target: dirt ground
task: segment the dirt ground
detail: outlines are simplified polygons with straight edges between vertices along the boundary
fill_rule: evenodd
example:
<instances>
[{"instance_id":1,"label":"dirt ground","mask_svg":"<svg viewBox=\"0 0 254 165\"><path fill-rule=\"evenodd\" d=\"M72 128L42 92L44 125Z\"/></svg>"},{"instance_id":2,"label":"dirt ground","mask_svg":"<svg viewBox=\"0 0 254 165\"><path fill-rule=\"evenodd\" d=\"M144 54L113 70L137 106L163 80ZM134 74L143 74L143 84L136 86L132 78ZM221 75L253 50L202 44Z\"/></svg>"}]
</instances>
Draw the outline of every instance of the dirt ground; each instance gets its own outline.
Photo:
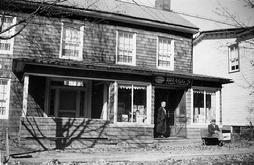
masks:
<instances>
[{"instance_id":1,"label":"dirt ground","mask_svg":"<svg viewBox=\"0 0 254 165\"><path fill-rule=\"evenodd\" d=\"M26 150L25 152L17 148L13 148L12 154L8 165L16 164L25 165L33 164L34 165L40 164L45 165L110 165L141 165L145 164L150 165L154 164L159 165L169 164L178 165L182 165L189 164L193 165L206 164L217 164L221 165L228 164L243 164L254 165L254 141L239 140L234 142L226 143L221 147L214 145L204 146L198 142L183 143L182 141L171 143L158 143L142 147L135 147L127 145L120 145L81 149L52 150L46 151L38 151L32 150L30 151Z\"/></svg>"}]
</instances>

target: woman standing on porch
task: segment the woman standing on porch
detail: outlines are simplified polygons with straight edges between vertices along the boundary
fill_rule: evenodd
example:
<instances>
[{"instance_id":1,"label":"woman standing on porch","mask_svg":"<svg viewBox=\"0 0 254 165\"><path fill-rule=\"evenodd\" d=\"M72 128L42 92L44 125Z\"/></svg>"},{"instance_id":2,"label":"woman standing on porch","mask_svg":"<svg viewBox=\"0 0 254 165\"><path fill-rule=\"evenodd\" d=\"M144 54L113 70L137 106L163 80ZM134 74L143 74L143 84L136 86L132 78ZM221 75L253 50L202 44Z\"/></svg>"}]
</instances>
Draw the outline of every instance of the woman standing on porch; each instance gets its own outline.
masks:
<instances>
[{"instance_id":1,"label":"woman standing on porch","mask_svg":"<svg viewBox=\"0 0 254 165\"><path fill-rule=\"evenodd\" d=\"M166 137L166 108L165 110L166 102L164 101L161 102L161 107L158 109L157 120L156 132L158 133L158 137Z\"/></svg>"}]
</instances>

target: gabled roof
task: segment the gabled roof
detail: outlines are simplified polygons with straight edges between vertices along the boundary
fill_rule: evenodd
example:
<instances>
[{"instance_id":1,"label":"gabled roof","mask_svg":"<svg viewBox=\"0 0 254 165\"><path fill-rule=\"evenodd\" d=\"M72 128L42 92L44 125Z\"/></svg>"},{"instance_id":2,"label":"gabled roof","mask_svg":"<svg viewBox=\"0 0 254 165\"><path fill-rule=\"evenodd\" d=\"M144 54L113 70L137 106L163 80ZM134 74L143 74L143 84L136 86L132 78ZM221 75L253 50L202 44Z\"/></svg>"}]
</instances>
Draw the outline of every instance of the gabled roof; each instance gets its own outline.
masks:
<instances>
[{"instance_id":1,"label":"gabled roof","mask_svg":"<svg viewBox=\"0 0 254 165\"><path fill-rule=\"evenodd\" d=\"M196 36L193 42L194 46L203 40L221 39L229 39L236 38L236 41L244 41L249 39L254 38L254 26L250 27L243 27L239 28L221 29L206 31L204 31L200 32L198 36Z\"/></svg>"},{"instance_id":2,"label":"gabled roof","mask_svg":"<svg viewBox=\"0 0 254 165\"><path fill-rule=\"evenodd\" d=\"M154 26L165 29L171 29L190 33L194 34L198 32L198 28L193 24L176 13L169 11L160 10L155 8L140 5L132 3L125 2L117 0L88 0L90 1L84 0L68 0L63 2L57 3L56 6L65 8L66 9L72 9L77 10L81 13L83 12L91 16L101 17L101 18L114 20L121 21L128 23L144 24L147 26ZM40 4L41 0L15 0L21 2L30 2Z\"/></svg>"}]
</instances>

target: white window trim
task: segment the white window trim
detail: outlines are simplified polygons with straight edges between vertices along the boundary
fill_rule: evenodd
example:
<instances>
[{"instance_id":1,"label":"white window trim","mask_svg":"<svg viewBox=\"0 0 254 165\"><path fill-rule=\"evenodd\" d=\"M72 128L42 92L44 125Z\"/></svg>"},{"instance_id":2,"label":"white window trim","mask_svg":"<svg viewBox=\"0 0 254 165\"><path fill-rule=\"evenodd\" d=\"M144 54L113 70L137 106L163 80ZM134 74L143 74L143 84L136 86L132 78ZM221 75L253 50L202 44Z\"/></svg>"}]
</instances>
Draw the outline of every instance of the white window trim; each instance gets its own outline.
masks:
<instances>
[{"instance_id":1,"label":"white window trim","mask_svg":"<svg viewBox=\"0 0 254 165\"><path fill-rule=\"evenodd\" d=\"M203 125L207 126L208 123L194 123L193 120L193 112L194 108L193 110L194 99L193 101L194 97L194 90L197 89L204 91L204 95L207 91L213 91L215 94L215 102L216 100L215 107L215 113L216 121L219 121L220 117L219 110L220 112L220 100L221 102L220 97L220 90L217 88L210 88L198 87L194 87L190 89L191 95L191 119L190 126L205 126ZM206 98L204 96L204 106L206 106L205 101Z\"/></svg>"},{"instance_id":2,"label":"white window trim","mask_svg":"<svg viewBox=\"0 0 254 165\"><path fill-rule=\"evenodd\" d=\"M151 120L151 116L152 98L152 84L136 82L129 82L117 81L114 83L115 87L115 92L116 94L114 100L115 104L114 105L114 124L112 125L119 126L151 126L152 122ZM146 106L147 106L146 110L147 116L146 114L147 119L146 122L142 123L132 122L117 122L118 104L118 85L121 84L121 83L135 85L141 85L146 86L146 98L147 96ZM133 107L132 108L133 110Z\"/></svg>"},{"instance_id":3,"label":"white window trim","mask_svg":"<svg viewBox=\"0 0 254 165\"><path fill-rule=\"evenodd\" d=\"M116 61L116 65L117 64L123 65L136 66L136 33L132 32L117 30L116 33L116 59L115 57ZM133 53L132 63L120 62L118 62L118 45L119 31L124 33L124 32L128 33L132 33L133 35L133 43L134 41L133 46L134 44Z\"/></svg>"},{"instance_id":4,"label":"white window trim","mask_svg":"<svg viewBox=\"0 0 254 165\"><path fill-rule=\"evenodd\" d=\"M171 38L161 37L162 36L157 36L157 43L156 58L156 65L157 69L167 70L174 71L174 66L175 60L174 62L175 53L174 49L175 45L174 47L175 43L175 40ZM159 38L165 38L169 40L171 40L171 49L172 57L171 61L172 65L169 67L167 67L159 66L158 59L159 61Z\"/></svg>"},{"instance_id":5,"label":"white window trim","mask_svg":"<svg viewBox=\"0 0 254 165\"><path fill-rule=\"evenodd\" d=\"M62 55L63 41L63 36L64 24L66 23L62 22L61 25L61 36L60 45L59 58L64 59L74 60L81 61L83 60L83 42L84 30L84 26L80 26L80 30L81 34L80 40L79 53L79 57L65 56Z\"/></svg>"},{"instance_id":6,"label":"white window trim","mask_svg":"<svg viewBox=\"0 0 254 165\"><path fill-rule=\"evenodd\" d=\"M13 54L14 41L14 37L10 38L12 39L9 39L10 41L11 46L10 44L10 50L0 50L0 54ZM15 27L14 26L11 30L11 35L14 35L15 31ZM16 17L13 17L13 19L12 25L16 24ZM7 17L11 17L13 16L4 16Z\"/></svg>"},{"instance_id":7,"label":"white window trim","mask_svg":"<svg viewBox=\"0 0 254 165\"><path fill-rule=\"evenodd\" d=\"M237 43L233 44L232 43L229 47L228 45L228 72L231 73L237 72L240 71L240 56L239 52L240 54L239 49L239 44ZM238 69L232 70L232 69L231 66L232 68L232 63L230 62L231 58L231 54L230 47L235 46L233 45L237 45L237 49L238 63Z\"/></svg>"},{"instance_id":8,"label":"white window trim","mask_svg":"<svg viewBox=\"0 0 254 165\"><path fill-rule=\"evenodd\" d=\"M0 115L0 119L8 119L9 117L9 109L10 97L10 93L11 79L7 79L1 78L0 79L5 80L7 80L7 95L6 110L6 114L4 115Z\"/></svg>"}]
</instances>

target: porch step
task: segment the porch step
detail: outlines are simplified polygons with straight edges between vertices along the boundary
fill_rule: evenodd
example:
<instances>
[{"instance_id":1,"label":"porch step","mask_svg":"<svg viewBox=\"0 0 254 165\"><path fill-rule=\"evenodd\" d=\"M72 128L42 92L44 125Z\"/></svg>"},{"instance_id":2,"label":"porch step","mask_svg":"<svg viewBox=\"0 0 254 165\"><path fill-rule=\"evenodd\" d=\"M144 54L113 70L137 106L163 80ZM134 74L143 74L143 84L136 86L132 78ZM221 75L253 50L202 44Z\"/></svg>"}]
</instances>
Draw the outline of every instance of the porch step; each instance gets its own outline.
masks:
<instances>
[{"instance_id":1,"label":"porch step","mask_svg":"<svg viewBox=\"0 0 254 165\"><path fill-rule=\"evenodd\" d=\"M202 143L201 139L196 139L180 137L170 137L168 138L158 138L154 139L154 144L163 144L167 145L165 144L170 145L187 145L195 143L200 144Z\"/></svg>"}]
</instances>

